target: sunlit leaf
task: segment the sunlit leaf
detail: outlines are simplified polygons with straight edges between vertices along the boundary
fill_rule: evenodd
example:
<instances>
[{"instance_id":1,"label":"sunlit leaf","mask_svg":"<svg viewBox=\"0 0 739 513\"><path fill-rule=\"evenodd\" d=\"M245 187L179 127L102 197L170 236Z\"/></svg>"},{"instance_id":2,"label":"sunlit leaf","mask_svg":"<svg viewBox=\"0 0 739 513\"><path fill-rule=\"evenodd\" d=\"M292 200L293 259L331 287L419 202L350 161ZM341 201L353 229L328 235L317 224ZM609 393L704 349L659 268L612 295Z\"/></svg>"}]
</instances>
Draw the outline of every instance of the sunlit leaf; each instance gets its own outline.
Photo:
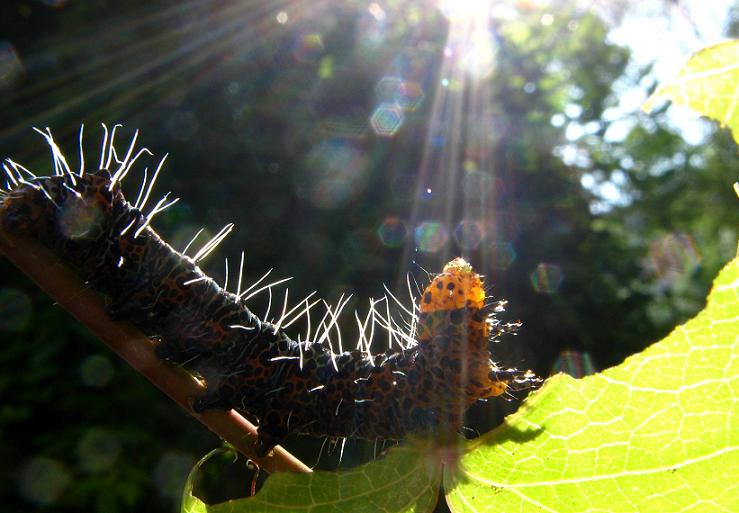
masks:
<instances>
[{"instance_id":1,"label":"sunlit leaf","mask_svg":"<svg viewBox=\"0 0 739 513\"><path fill-rule=\"evenodd\" d=\"M193 495L193 490L196 476L204 464L216 455L230 450L231 449L218 448L211 451L198 461L190 472L186 481L183 493L183 498L181 508L181 513L205 513L207 510L207 506Z\"/></svg>"},{"instance_id":2,"label":"sunlit leaf","mask_svg":"<svg viewBox=\"0 0 739 513\"><path fill-rule=\"evenodd\" d=\"M191 487L187 489L182 511L188 513L296 512L350 512L354 513L371 512L432 512L437 501L441 479L441 463L429 458L424 448L411 444L390 450L384 457L370 463L345 472L329 472L319 471L311 474L291 473L276 473L269 477L264 486L254 497L235 500L211 506L207 506L190 494Z\"/></svg>"},{"instance_id":3,"label":"sunlit leaf","mask_svg":"<svg viewBox=\"0 0 739 513\"><path fill-rule=\"evenodd\" d=\"M457 468L445 475L445 486L452 511L499 512L632 512L739 511L739 300L739 260L734 260L719 274L705 309L698 316L673 331L668 337L620 365L579 381L562 375L553 379L502 427L472 442Z\"/></svg>"},{"instance_id":4,"label":"sunlit leaf","mask_svg":"<svg viewBox=\"0 0 739 513\"><path fill-rule=\"evenodd\" d=\"M467 452L456 466L445 471L444 485L452 511L497 512L580 512L593 511L655 513L670 511L739 511L739 480L735 479L739 461L739 287L739 260L734 260L719 274L705 310L660 342L603 373L576 381L563 375L553 378L500 428L467 444ZM183 510L188 513L349 511L354 512L425 512L433 510L439 490L442 465L430 445L410 444L389 451L383 458L344 473L318 472L311 474L275 473L256 496L207 507L187 490Z\"/></svg>"},{"instance_id":5,"label":"sunlit leaf","mask_svg":"<svg viewBox=\"0 0 739 513\"><path fill-rule=\"evenodd\" d=\"M716 120L723 126L729 126L735 140L739 142L739 40L734 40L705 48L694 54L680 71L676 79L662 86L645 102L643 109L648 113L659 99L666 98L677 104L687 106L701 114Z\"/></svg>"}]
</instances>

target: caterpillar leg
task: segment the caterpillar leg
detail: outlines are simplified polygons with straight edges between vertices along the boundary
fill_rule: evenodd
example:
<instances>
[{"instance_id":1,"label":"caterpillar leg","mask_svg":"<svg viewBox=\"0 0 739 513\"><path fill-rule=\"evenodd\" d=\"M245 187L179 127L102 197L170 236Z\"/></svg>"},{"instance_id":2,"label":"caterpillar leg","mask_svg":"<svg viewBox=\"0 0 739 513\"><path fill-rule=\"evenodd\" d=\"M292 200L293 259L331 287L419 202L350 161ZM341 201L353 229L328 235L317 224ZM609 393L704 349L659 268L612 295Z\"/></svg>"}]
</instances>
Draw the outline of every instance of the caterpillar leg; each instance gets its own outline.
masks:
<instances>
[{"instance_id":1,"label":"caterpillar leg","mask_svg":"<svg viewBox=\"0 0 739 513\"><path fill-rule=\"evenodd\" d=\"M267 456L274 447L282 443L287 435L287 431L284 425L279 425L275 423L270 423L267 416L264 423L259 425L258 432L258 437L255 445L257 456L262 457Z\"/></svg>"},{"instance_id":2,"label":"caterpillar leg","mask_svg":"<svg viewBox=\"0 0 739 513\"><path fill-rule=\"evenodd\" d=\"M188 369L192 370L194 361L197 360L199 355L188 355L183 350L183 344L176 341L166 340L168 341L159 341L155 347L155 353L158 359L168 362L174 365L184 366Z\"/></svg>"},{"instance_id":3,"label":"caterpillar leg","mask_svg":"<svg viewBox=\"0 0 739 513\"><path fill-rule=\"evenodd\" d=\"M220 389L213 389L209 388L204 395L195 398L192 405L193 411L200 413L209 409L214 409L229 410L232 408L231 401L222 395Z\"/></svg>"},{"instance_id":4,"label":"caterpillar leg","mask_svg":"<svg viewBox=\"0 0 739 513\"><path fill-rule=\"evenodd\" d=\"M516 369L493 369L488 376L492 383L490 397L499 396L506 392L525 390L536 388L541 384L543 380L537 376L530 370L524 371Z\"/></svg>"},{"instance_id":5,"label":"caterpillar leg","mask_svg":"<svg viewBox=\"0 0 739 513\"><path fill-rule=\"evenodd\" d=\"M123 321L131 319L132 317L140 315L143 305L131 299L134 295L126 297L125 296L113 301L106 305L106 312L112 320Z\"/></svg>"}]
</instances>

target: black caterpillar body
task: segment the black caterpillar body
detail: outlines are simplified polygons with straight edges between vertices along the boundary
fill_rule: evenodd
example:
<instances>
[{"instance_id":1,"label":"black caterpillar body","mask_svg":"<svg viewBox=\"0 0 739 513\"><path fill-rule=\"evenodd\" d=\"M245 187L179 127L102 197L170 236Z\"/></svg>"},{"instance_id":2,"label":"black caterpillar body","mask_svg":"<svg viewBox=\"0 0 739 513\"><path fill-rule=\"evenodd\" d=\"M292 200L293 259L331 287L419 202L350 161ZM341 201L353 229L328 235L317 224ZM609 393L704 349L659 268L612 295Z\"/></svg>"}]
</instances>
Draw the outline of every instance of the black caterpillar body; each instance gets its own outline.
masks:
<instances>
[{"instance_id":1,"label":"black caterpillar body","mask_svg":"<svg viewBox=\"0 0 739 513\"><path fill-rule=\"evenodd\" d=\"M482 280L463 259L453 260L427 287L420 302L416 342L401 350L374 355L358 350L333 353L328 344L294 341L279 327L259 319L238 295L227 291L202 272L190 257L180 254L160 238L149 225L152 215L164 208L161 201L148 216L124 198L119 183L133 164L130 148L126 159L106 162L120 165L113 175L104 168L91 173L71 171L50 136L45 136L54 151L56 174L39 178L9 159L4 167L11 181L0 195L0 226L8 235L34 237L76 270L84 280L105 297L112 318L130 321L155 341L158 356L204 375L208 393L195 401L194 409L233 408L258 421L257 453L265 454L291 432L321 436L395 440L417 432L461 429L464 410L478 399L499 395L508 390L529 388L540 381L529 371L497 368L490 357L489 342L506 329L491 317L496 306L486 304Z\"/></svg>"}]
</instances>

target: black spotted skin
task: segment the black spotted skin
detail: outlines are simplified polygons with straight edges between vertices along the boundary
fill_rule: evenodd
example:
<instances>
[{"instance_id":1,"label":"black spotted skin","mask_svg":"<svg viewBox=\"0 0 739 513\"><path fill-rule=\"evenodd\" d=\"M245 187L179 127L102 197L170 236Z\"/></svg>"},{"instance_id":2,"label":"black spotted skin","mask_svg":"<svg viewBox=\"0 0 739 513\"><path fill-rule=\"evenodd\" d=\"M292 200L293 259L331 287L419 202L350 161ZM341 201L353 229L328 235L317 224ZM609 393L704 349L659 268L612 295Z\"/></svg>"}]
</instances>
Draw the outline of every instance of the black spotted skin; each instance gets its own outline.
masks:
<instances>
[{"instance_id":1,"label":"black spotted skin","mask_svg":"<svg viewBox=\"0 0 739 513\"><path fill-rule=\"evenodd\" d=\"M237 409L259 423L258 453L264 454L291 432L320 436L397 440L411 433L439 430L460 430L466 408L479 399L502 394L511 380L534 383L532 375L518 371L499 371L492 362L488 346L490 308L486 306L482 280L461 258L450 262L423 292L416 346L371 356L358 350L334 354L324 344L304 343L300 346L283 331L255 316L238 297L222 288L200 270L191 259L176 252L148 226L136 237L136 232L147 221L144 215L126 201L118 185L111 186L111 175L104 170L70 179L68 175L35 179L35 186L21 185L9 192L0 204L0 220L3 230L11 234L35 237L76 270L80 275L105 297L112 318L130 321L156 340L159 357L204 375L208 392L194 402L198 412L210 408Z\"/></svg>"}]
</instances>

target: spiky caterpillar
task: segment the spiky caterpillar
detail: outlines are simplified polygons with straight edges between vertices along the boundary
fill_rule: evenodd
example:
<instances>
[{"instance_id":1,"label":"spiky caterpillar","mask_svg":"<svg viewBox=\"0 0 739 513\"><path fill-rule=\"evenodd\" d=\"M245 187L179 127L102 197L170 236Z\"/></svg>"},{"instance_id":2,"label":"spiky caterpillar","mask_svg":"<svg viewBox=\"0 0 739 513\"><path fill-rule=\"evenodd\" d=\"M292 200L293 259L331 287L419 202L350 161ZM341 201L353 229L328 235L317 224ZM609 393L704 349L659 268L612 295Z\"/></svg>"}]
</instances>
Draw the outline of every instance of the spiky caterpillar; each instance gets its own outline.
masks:
<instances>
[{"instance_id":1,"label":"spiky caterpillar","mask_svg":"<svg viewBox=\"0 0 739 513\"><path fill-rule=\"evenodd\" d=\"M131 322L157 341L157 355L204 375L208 392L195 400L194 409L234 408L259 420L258 453L264 454L291 432L322 436L376 439L400 439L411 433L440 430L460 430L465 409L477 400L500 395L508 389L526 389L539 381L531 372L499 369L491 359L488 343L506 329L493 318L497 305L486 304L482 279L461 258L450 262L423 292L419 308L416 342L403 349L375 355L359 350L333 353L330 347L319 342L295 342L278 326L262 321L248 309L242 296L227 291L200 270L194 259L176 252L148 226L154 213L164 208L165 198L147 216L141 212L154 182L145 183L134 206L125 199L120 184L136 158L131 159L133 143L122 162L114 154L112 139L107 158L101 158L101 167L119 164L116 171L72 172L48 135L55 158L56 175L39 178L10 160L5 168L11 181L0 197L0 223L3 230L13 235L34 237L74 268L92 287L107 298L110 316Z\"/></svg>"}]
</instances>

